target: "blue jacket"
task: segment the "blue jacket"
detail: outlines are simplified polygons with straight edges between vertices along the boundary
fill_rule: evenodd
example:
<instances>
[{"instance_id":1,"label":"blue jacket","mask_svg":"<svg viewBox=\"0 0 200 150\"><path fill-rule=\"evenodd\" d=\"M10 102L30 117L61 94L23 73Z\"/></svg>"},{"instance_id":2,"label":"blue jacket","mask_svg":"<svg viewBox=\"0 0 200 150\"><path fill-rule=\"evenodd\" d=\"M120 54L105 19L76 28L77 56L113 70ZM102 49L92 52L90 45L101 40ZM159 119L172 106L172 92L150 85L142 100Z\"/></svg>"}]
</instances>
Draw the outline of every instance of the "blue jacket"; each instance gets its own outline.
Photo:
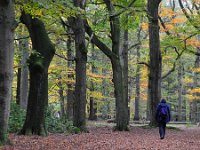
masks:
<instances>
[{"instance_id":1,"label":"blue jacket","mask_svg":"<svg viewBox=\"0 0 200 150\"><path fill-rule=\"evenodd\" d=\"M171 118L170 109L169 105L167 104L165 100L163 100L157 105L156 114L156 119L158 123L162 122L167 123L169 122ZM168 114L165 120L163 120L162 121L161 116L159 116L159 113L162 106L166 106L168 110Z\"/></svg>"}]
</instances>

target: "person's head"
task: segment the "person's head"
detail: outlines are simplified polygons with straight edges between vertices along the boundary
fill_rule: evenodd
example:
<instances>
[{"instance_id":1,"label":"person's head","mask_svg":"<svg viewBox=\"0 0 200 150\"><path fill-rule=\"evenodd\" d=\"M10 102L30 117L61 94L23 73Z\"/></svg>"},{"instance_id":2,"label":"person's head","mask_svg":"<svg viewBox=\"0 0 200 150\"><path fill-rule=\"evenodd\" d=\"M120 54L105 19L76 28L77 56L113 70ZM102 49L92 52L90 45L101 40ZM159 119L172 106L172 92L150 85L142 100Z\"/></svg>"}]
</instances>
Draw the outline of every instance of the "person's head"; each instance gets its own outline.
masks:
<instances>
[{"instance_id":1,"label":"person's head","mask_svg":"<svg viewBox=\"0 0 200 150\"><path fill-rule=\"evenodd\" d=\"M165 98L161 98L161 103L166 103L166 99Z\"/></svg>"}]
</instances>

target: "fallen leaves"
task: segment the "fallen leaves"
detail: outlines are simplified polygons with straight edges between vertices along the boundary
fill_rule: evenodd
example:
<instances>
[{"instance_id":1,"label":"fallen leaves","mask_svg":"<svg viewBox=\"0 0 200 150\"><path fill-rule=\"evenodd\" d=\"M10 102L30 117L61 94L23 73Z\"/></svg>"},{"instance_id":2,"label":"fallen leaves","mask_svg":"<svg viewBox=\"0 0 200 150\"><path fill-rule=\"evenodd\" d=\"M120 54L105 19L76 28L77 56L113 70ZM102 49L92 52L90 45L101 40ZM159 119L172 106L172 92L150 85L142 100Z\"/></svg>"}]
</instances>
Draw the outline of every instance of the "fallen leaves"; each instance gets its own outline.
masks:
<instances>
[{"instance_id":1,"label":"fallen leaves","mask_svg":"<svg viewBox=\"0 0 200 150\"><path fill-rule=\"evenodd\" d=\"M10 147L6 146L0 150L164 150L194 150L199 149L200 145L200 128L186 128L178 130L167 129L166 133L166 137L164 140L160 140L158 130L158 128L149 129L145 129L138 127L131 127L129 132L126 131L122 132L113 132L111 127L89 127L89 133L84 133L71 135L57 134L51 134L47 137L31 136L21 136L13 134L10 135L10 139L15 146Z\"/></svg>"}]
</instances>

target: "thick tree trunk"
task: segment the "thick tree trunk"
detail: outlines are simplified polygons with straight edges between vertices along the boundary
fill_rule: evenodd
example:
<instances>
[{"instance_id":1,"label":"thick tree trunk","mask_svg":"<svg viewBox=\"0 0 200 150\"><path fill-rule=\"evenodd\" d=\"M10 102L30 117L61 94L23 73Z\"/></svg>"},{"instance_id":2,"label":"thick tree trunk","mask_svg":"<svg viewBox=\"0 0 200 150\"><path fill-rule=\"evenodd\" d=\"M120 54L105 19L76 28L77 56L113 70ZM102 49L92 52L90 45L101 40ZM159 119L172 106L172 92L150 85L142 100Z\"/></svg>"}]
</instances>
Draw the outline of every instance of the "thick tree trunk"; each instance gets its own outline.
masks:
<instances>
[{"instance_id":1,"label":"thick tree trunk","mask_svg":"<svg viewBox=\"0 0 200 150\"><path fill-rule=\"evenodd\" d=\"M128 46L129 36L128 36L129 34L128 29L125 29L123 35L123 46L120 53L122 54L121 65L122 63L124 78L124 90L125 94L124 92L125 96L124 94L125 101L126 101L124 105L128 112L128 121L127 125L129 124L130 116L130 108L128 104L129 102L130 104L130 99L127 98L129 98L128 93ZM127 14L125 21L126 24L128 24L128 16Z\"/></svg>"},{"instance_id":2,"label":"thick tree trunk","mask_svg":"<svg viewBox=\"0 0 200 150\"><path fill-rule=\"evenodd\" d=\"M76 69L75 67L76 75L75 94L74 108L73 117L73 125L80 128L83 131L87 130L86 129L86 70L87 56L87 52L85 40L85 32L84 23L82 18L78 16L75 17L77 18L70 18L70 24L73 31L75 35L75 39L76 57ZM85 0L74 0L74 6L76 7L80 7L82 10L85 6Z\"/></svg>"},{"instance_id":3,"label":"thick tree trunk","mask_svg":"<svg viewBox=\"0 0 200 150\"><path fill-rule=\"evenodd\" d=\"M7 131L8 125L9 111L10 105L12 84L13 72L13 65L14 45L13 47L14 39L14 28L15 19L13 1L11 0L1 0L0 3L0 146L5 144L8 142Z\"/></svg>"},{"instance_id":4,"label":"thick tree trunk","mask_svg":"<svg viewBox=\"0 0 200 150\"><path fill-rule=\"evenodd\" d=\"M71 121L73 118L73 111L74 95L74 89L73 91L74 86L73 83L69 82L67 84L67 107L66 114L67 112L67 116ZM74 79L74 75L73 70L74 72L72 61L71 61L73 58L73 53L71 43L72 45L72 40L70 36L67 41L67 50L68 48L67 55L68 60L69 58L68 65L69 72L68 75L68 80L72 80Z\"/></svg>"},{"instance_id":5,"label":"thick tree trunk","mask_svg":"<svg viewBox=\"0 0 200 150\"><path fill-rule=\"evenodd\" d=\"M112 63L113 75L113 80L115 93L116 103L116 125L115 130L123 131L124 130L128 130L128 124L129 118L128 109L127 98L125 92L126 94L126 89L124 87L125 81L124 83L125 79L123 72L123 69L121 65L119 60L114 60L110 63Z\"/></svg>"},{"instance_id":6,"label":"thick tree trunk","mask_svg":"<svg viewBox=\"0 0 200 150\"><path fill-rule=\"evenodd\" d=\"M29 62L30 80L30 86L29 93L27 110L26 119L22 129L20 133L23 134L47 135L46 127L45 126L45 118L46 108L48 104L48 68L53 57L55 52L55 49L50 40L44 26L43 22L36 18L32 18L30 15L26 14L23 12L21 17L21 21L25 24L29 31L31 38L33 49L37 52L33 52L29 58Z\"/></svg>"},{"instance_id":7,"label":"thick tree trunk","mask_svg":"<svg viewBox=\"0 0 200 150\"><path fill-rule=\"evenodd\" d=\"M150 70L149 74L148 87L148 96L150 103L150 126L154 126L158 124L157 123L155 117L156 111L156 107L160 100L161 96L161 78L162 60L160 48L159 26L158 23L158 12L159 2L160 4L161 0L148 0L148 6L149 26L149 43L150 53L149 51L150 59L149 66L150 66L149 70Z\"/></svg>"}]
</instances>

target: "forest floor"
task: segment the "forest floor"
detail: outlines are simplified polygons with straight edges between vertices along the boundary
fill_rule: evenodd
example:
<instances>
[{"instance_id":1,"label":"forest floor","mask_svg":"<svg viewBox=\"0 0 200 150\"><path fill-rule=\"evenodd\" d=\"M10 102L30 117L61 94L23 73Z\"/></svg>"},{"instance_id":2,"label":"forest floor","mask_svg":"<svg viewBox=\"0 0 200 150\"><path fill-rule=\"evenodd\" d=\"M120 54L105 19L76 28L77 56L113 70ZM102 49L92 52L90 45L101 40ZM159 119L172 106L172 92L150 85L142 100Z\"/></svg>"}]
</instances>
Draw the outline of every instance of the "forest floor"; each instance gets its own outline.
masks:
<instances>
[{"instance_id":1,"label":"forest floor","mask_svg":"<svg viewBox=\"0 0 200 150\"><path fill-rule=\"evenodd\" d=\"M21 136L14 134L10 134L10 139L14 146L8 146L0 148L0 150L200 150L200 127L192 126L189 127L185 125L169 125L166 131L166 137L162 141L159 137L158 128L146 128L136 125L130 125L130 131L119 132L115 131L115 133L112 129L113 124L104 124L96 122L92 122L94 123L89 123L88 127L89 133L69 134L71 135L59 134L50 134L46 137L32 136Z\"/></svg>"}]
</instances>

